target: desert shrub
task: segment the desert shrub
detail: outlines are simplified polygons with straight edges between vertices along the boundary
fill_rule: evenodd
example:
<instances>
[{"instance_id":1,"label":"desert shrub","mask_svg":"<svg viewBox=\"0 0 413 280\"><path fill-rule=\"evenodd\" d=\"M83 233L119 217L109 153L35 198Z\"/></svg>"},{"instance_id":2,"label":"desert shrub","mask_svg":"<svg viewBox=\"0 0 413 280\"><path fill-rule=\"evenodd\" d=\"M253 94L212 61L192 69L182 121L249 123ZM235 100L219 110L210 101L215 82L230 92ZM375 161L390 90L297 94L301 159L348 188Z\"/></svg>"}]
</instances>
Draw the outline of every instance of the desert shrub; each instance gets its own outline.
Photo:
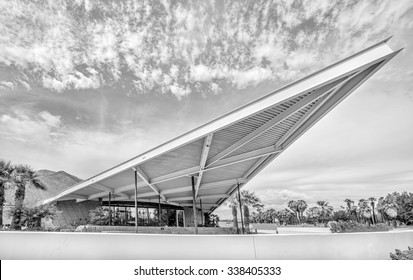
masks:
<instances>
[{"instance_id":1,"label":"desert shrub","mask_svg":"<svg viewBox=\"0 0 413 280\"><path fill-rule=\"evenodd\" d=\"M330 231L333 233L338 233L359 232L375 232L388 231L393 228L383 223L375 224L371 225L363 224L353 221L341 222L342 221L338 222L331 222L329 223Z\"/></svg>"},{"instance_id":2,"label":"desert shrub","mask_svg":"<svg viewBox=\"0 0 413 280\"><path fill-rule=\"evenodd\" d=\"M408 245L408 249L409 250L401 251L397 249L395 250L395 254L391 253L390 254L390 258L393 260L413 260L413 247L409 247Z\"/></svg>"},{"instance_id":3,"label":"desert shrub","mask_svg":"<svg viewBox=\"0 0 413 280\"><path fill-rule=\"evenodd\" d=\"M101 207L97 207L96 209L88 211L90 212L89 215L91 223L97 225L108 225L109 223L109 209Z\"/></svg>"}]
</instances>

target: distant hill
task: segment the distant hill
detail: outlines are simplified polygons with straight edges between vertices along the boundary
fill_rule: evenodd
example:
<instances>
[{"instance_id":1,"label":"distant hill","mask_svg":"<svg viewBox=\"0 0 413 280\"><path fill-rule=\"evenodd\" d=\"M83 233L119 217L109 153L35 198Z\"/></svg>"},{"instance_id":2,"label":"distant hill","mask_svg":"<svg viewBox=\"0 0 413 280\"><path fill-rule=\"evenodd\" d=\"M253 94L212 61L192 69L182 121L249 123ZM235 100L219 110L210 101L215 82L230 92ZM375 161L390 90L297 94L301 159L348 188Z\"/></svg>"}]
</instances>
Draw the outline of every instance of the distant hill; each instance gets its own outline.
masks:
<instances>
[{"instance_id":1,"label":"distant hill","mask_svg":"<svg viewBox=\"0 0 413 280\"><path fill-rule=\"evenodd\" d=\"M47 170L39 170L35 173L37 173L41 182L46 186L47 190L43 191L32 188L26 188L26 193L25 200L24 204L28 206L33 206L38 202L48 198L52 197L76 184L84 180L79 178L64 171L56 171L58 172ZM14 193L16 191L12 188L7 190L6 191L6 205L14 205Z\"/></svg>"}]
</instances>

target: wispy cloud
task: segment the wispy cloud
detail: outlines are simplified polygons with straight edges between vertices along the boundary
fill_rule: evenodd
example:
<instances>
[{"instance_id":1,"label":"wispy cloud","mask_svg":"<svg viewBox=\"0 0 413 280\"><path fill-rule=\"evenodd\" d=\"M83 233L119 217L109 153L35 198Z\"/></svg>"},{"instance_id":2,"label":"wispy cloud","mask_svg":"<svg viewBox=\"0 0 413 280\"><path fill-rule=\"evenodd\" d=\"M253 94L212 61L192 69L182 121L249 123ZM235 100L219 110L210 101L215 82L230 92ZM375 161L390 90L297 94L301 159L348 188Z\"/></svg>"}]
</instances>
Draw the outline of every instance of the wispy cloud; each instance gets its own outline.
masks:
<instances>
[{"instance_id":1,"label":"wispy cloud","mask_svg":"<svg viewBox=\"0 0 413 280\"><path fill-rule=\"evenodd\" d=\"M19 141L25 143L50 143L59 137L58 129L62 124L59 116L55 116L45 111L38 113L40 114L28 116L25 111L18 110L14 110L13 114L6 114L0 115L0 134L2 137L10 139L14 141Z\"/></svg>"},{"instance_id":2,"label":"wispy cloud","mask_svg":"<svg viewBox=\"0 0 413 280\"><path fill-rule=\"evenodd\" d=\"M239 89L254 86L263 81L276 80L287 81L319 68L342 56L360 49L375 40L382 38L395 29L405 28L412 25L408 17L412 12L413 2L406 0L393 3L387 1L339 2L331 1L287 1L273 2L269 1L237 2L206 1L198 3L183 3L172 1L121 1L117 2L85 1L57 1L31 2L13 0L0 3L0 63L19 68L22 75L28 75L43 87L59 93L69 89L95 89L106 86L132 87L132 92L170 94L174 95L179 99L196 91L202 86L203 95L216 94L228 83ZM20 85L28 89L27 84Z\"/></svg>"},{"instance_id":3,"label":"wispy cloud","mask_svg":"<svg viewBox=\"0 0 413 280\"><path fill-rule=\"evenodd\" d=\"M13 110L13 112L0 115L0 141L2 145L2 157L14 160L17 154L20 158L19 162L27 155L31 155L28 160L22 161L38 167L39 157L33 155L39 155L42 161L46 161L55 166L49 168L54 169L58 168L67 170L82 177L89 177L92 168L96 172L103 170L119 162L124 161L137 154L150 147L153 142L150 138L146 137L144 132L136 128L132 130L128 129L129 124L124 122L124 127L119 127L118 133L97 128L79 129L65 124L60 115L54 115L47 111L42 111L36 114L26 110ZM71 167L66 166L65 161L72 162ZM108 150L117 151L112 154L107 152ZM94 167L85 169L85 165Z\"/></svg>"},{"instance_id":4,"label":"wispy cloud","mask_svg":"<svg viewBox=\"0 0 413 280\"><path fill-rule=\"evenodd\" d=\"M13 82L5 81L0 81L0 89L7 90L12 90L16 87L14 83Z\"/></svg>"}]
</instances>

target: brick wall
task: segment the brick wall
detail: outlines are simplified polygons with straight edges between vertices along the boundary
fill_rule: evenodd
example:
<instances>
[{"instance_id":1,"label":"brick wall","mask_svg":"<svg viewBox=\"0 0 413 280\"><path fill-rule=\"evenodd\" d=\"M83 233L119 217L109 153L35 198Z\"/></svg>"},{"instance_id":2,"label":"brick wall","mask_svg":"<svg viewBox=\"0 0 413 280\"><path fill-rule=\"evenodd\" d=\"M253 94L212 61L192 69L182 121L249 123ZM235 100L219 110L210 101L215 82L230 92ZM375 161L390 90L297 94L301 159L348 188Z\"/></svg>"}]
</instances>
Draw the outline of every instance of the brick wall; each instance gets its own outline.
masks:
<instances>
[{"instance_id":1,"label":"brick wall","mask_svg":"<svg viewBox=\"0 0 413 280\"><path fill-rule=\"evenodd\" d=\"M188 227L193 227L194 225L193 208L191 207L184 207L185 222L185 226ZM197 225L202 224L202 219L201 215L203 214L201 212L198 208L197 210Z\"/></svg>"},{"instance_id":2,"label":"brick wall","mask_svg":"<svg viewBox=\"0 0 413 280\"><path fill-rule=\"evenodd\" d=\"M63 227L76 224L77 225L83 225L88 223L89 219L89 211L94 209L100 206L100 202L96 201L86 201L77 203L75 200L70 200L66 201L58 201L56 205L61 212L61 213L54 217L52 222L54 226Z\"/></svg>"}]
</instances>

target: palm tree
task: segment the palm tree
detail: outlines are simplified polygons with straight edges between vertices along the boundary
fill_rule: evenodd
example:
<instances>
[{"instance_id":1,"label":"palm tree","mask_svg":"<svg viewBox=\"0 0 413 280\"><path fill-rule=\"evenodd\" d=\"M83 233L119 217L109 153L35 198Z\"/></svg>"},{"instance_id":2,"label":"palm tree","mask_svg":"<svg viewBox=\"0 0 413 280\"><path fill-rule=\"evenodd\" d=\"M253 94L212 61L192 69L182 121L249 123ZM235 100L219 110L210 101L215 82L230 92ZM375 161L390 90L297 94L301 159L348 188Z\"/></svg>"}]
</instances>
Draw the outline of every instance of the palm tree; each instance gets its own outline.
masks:
<instances>
[{"instance_id":1,"label":"palm tree","mask_svg":"<svg viewBox=\"0 0 413 280\"><path fill-rule=\"evenodd\" d=\"M287 225L288 221L289 221L292 214L290 210L286 209L281 210L276 212L276 217L280 222L282 224Z\"/></svg>"},{"instance_id":2,"label":"palm tree","mask_svg":"<svg viewBox=\"0 0 413 280\"><path fill-rule=\"evenodd\" d=\"M299 224L300 224L300 219L299 214L298 205L297 201L292 200L288 202L288 208L292 209L291 210L295 215Z\"/></svg>"},{"instance_id":3,"label":"palm tree","mask_svg":"<svg viewBox=\"0 0 413 280\"><path fill-rule=\"evenodd\" d=\"M317 205L320 206L320 217L325 224L327 217L331 216L331 215L333 211L333 207L329 205L328 206L329 202L325 201L317 201Z\"/></svg>"},{"instance_id":4,"label":"palm tree","mask_svg":"<svg viewBox=\"0 0 413 280\"><path fill-rule=\"evenodd\" d=\"M10 184L11 179L11 175L13 171L13 167L11 163L7 161L0 159L0 226L4 225L3 224L3 207L5 200L5 188L9 186Z\"/></svg>"},{"instance_id":5,"label":"palm tree","mask_svg":"<svg viewBox=\"0 0 413 280\"><path fill-rule=\"evenodd\" d=\"M266 210L268 211L268 215L270 219L270 223L276 223L276 218L277 220L276 214L276 210L272 208L268 209L270 210Z\"/></svg>"},{"instance_id":6,"label":"palm tree","mask_svg":"<svg viewBox=\"0 0 413 280\"><path fill-rule=\"evenodd\" d=\"M11 225L13 229L21 229L21 222L22 208L25 197L25 193L26 187L32 187L43 190L47 190L43 183L39 180L38 176L34 170L30 166L24 165L17 165L12 173L12 177L13 183L16 187L16 190L14 199L15 203L15 207L12 219L12 223Z\"/></svg>"},{"instance_id":7,"label":"palm tree","mask_svg":"<svg viewBox=\"0 0 413 280\"><path fill-rule=\"evenodd\" d=\"M306 202L303 200L298 200L297 203L297 209L299 213L301 223L303 220L303 214L305 210L306 210L308 206Z\"/></svg>"},{"instance_id":8,"label":"palm tree","mask_svg":"<svg viewBox=\"0 0 413 280\"><path fill-rule=\"evenodd\" d=\"M237 216L237 212L238 202L237 197L233 195L229 199L229 207L231 208L233 217L233 227L236 231L238 234L239 230Z\"/></svg>"},{"instance_id":9,"label":"palm tree","mask_svg":"<svg viewBox=\"0 0 413 280\"><path fill-rule=\"evenodd\" d=\"M372 218L373 224L377 223L377 220L375 216L375 204L376 198L372 197L371 196L368 200L370 201L370 203L372 210Z\"/></svg>"},{"instance_id":10,"label":"palm tree","mask_svg":"<svg viewBox=\"0 0 413 280\"><path fill-rule=\"evenodd\" d=\"M262 208L264 206L261 202L260 198L256 196L256 194L247 190L242 190L241 193L241 201L243 205L247 205L248 207L252 207L258 209Z\"/></svg>"},{"instance_id":11,"label":"palm tree","mask_svg":"<svg viewBox=\"0 0 413 280\"><path fill-rule=\"evenodd\" d=\"M249 232L249 218L250 220L249 213L250 212L249 207L250 207L258 209L263 207L263 203L262 205L259 197L257 197L255 193L247 190L242 190L241 193L241 202L243 206L244 214L244 223L246 231Z\"/></svg>"},{"instance_id":12,"label":"palm tree","mask_svg":"<svg viewBox=\"0 0 413 280\"><path fill-rule=\"evenodd\" d=\"M244 224L247 231L248 231L249 222L249 207L257 208L259 212L263 207L264 206L261 202L260 198L256 196L256 194L247 190L242 190L241 193L241 203L243 207L245 213L245 207L248 207L247 214L248 215L244 215ZM232 208L233 219L233 223L234 227L238 231L237 212L237 207L239 207L239 201L238 194L237 192L229 198L229 204L230 208Z\"/></svg>"},{"instance_id":13,"label":"palm tree","mask_svg":"<svg viewBox=\"0 0 413 280\"><path fill-rule=\"evenodd\" d=\"M368 201L365 199L360 199L358 203L359 216L360 215L370 226L370 220L372 215L371 214L371 210Z\"/></svg>"},{"instance_id":14,"label":"palm tree","mask_svg":"<svg viewBox=\"0 0 413 280\"><path fill-rule=\"evenodd\" d=\"M380 214L380 218L381 222L385 222L385 217L386 219L384 212L385 210L384 197L380 197L377 202L376 209L377 207L377 210Z\"/></svg>"},{"instance_id":15,"label":"palm tree","mask_svg":"<svg viewBox=\"0 0 413 280\"><path fill-rule=\"evenodd\" d=\"M344 201L347 205L347 211L350 213L351 210L354 203L355 202L350 199L346 198Z\"/></svg>"},{"instance_id":16,"label":"palm tree","mask_svg":"<svg viewBox=\"0 0 413 280\"><path fill-rule=\"evenodd\" d=\"M386 220L389 225L390 225L391 220L393 222L393 226L395 227L397 226L396 219L398 214L396 193L391 193L393 194L388 194L385 198L381 197L378 201L377 204L377 208L378 210L381 214L383 220Z\"/></svg>"},{"instance_id":17,"label":"palm tree","mask_svg":"<svg viewBox=\"0 0 413 280\"><path fill-rule=\"evenodd\" d=\"M244 222L245 229L248 234L250 231L249 224L250 226L250 216L249 209L247 205L248 204L244 204L243 206Z\"/></svg>"},{"instance_id":18,"label":"palm tree","mask_svg":"<svg viewBox=\"0 0 413 280\"><path fill-rule=\"evenodd\" d=\"M343 201L346 203L347 207L347 212L349 216L349 217L352 221L354 217L358 222L357 208L354 204L354 201L348 198Z\"/></svg>"},{"instance_id":19,"label":"palm tree","mask_svg":"<svg viewBox=\"0 0 413 280\"><path fill-rule=\"evenodd\" d=\"M308 208L307 211L307 218L311 221L316 225L316 222L318 222L320 218L320 208L315 206L314 207Z\"/></svg>"}]
</instances>

